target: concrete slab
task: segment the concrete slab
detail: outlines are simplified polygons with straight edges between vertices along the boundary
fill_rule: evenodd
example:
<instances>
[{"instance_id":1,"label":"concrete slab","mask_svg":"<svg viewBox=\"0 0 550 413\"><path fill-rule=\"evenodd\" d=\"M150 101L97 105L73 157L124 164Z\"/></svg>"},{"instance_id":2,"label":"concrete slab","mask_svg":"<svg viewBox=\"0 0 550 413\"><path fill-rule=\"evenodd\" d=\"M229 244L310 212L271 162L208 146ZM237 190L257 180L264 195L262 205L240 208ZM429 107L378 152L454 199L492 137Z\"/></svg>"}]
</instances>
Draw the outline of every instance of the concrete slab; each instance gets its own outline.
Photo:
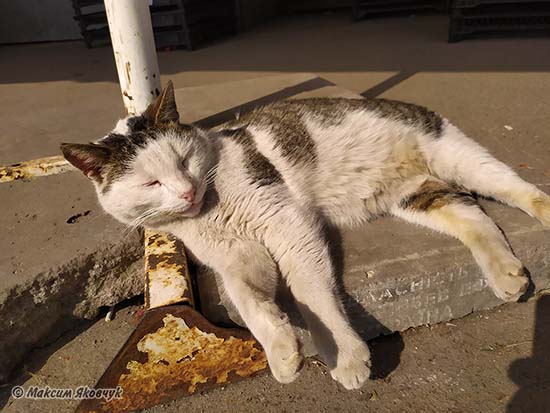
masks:
<instances>
[{"instance_id":1,"label":"concrete slab","mask_svg":"<svg viewBox=\"0 0 550 413\"><path fill-rule=\"evenodd\" d=\"M502 304L489 289L470 253L461 243L449 237L388 217L384 217L360 229L332 234L333 247L341 272L341 295L350 318L357 331L368 341L379 335L423 325L437 323L459 318L478 310L493 308ZM481 201L483 207L505 233L515 252L530 272L537 291L550 289L550 231L520 211L488 201ZM199 287L203 313L214 322L244 324L223 291L219 277L208 270L199 268ZM297 312L284 291L281 296L281 304L289 311L303 343L306 355L317 354Z\"/></svg>"},{"instance_id":2,"label":"concrete slab","mask_svg":"<svg viewBox=\"0 0 550 413\"><path fill-rule=\"evenodd\" d=\"M331 234L334 252L340 263L343 289L341 293L356 328L368 339L393 331L402 331L411 327L451 320L481 309L491 308L501 304L485 284L480 271L468 250L459 242L449 237L386 216L357 230ZM361 98L361 96L337 87L326 80L309 74L302 74L294 77L278 76L190 88L180 89L178 99L188 120L207 125L215 124L232 118L237 112L276 99L315 96ZM504 231L516 253L530 271L538 290L550 288L550 230L520 211L489 201L481 201L484 208ZM530 181L538 184L543 190L550 185L550 174L539 157L548 151L542 142L535 138L525 138L541 151L514 150L518 142L504 135L496 142L494 133L477 140L494 152L502 153L505 144L506 161L513 166L524 165L520 172ZM220 278L207 269L198 268L198 278L203 313L214 322L244 324L223 291ZM291 311L307 352L313 355L315 351L290 301L283 290L280 303ZM212 104L192 105L203 96L216 96ZM246 103L235 106L236 94L240 89L238 95L250 100Z\"/></svg>"}]
</instances>

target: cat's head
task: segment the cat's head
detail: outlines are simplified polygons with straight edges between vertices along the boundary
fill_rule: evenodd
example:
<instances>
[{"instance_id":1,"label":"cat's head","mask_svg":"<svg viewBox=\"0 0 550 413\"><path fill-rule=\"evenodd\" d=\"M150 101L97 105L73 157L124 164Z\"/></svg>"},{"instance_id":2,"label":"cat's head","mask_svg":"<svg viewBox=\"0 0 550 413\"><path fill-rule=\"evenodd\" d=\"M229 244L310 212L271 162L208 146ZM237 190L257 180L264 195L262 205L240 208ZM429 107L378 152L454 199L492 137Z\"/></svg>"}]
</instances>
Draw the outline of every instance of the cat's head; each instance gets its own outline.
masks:
<instances>
[{"instance_id":1,"label":"cat's head","mask_svg":"<svg viewBox=\"0 0 550 413\"><path fill-rule=\"evenodd\" d=\"M194 217L200 212L214 160L209 140L204 132L191 125L180 124L172 85L170 81L155 102L141 115L128 117L119 121L113 131L97 142L88 144L77 144L65 143L60 146L64 157L74 166L82 171L95 186L99 201L105 211L123 223L134 226L144 224L157 225L181 217Z\"/></svg>"}]
</instances>

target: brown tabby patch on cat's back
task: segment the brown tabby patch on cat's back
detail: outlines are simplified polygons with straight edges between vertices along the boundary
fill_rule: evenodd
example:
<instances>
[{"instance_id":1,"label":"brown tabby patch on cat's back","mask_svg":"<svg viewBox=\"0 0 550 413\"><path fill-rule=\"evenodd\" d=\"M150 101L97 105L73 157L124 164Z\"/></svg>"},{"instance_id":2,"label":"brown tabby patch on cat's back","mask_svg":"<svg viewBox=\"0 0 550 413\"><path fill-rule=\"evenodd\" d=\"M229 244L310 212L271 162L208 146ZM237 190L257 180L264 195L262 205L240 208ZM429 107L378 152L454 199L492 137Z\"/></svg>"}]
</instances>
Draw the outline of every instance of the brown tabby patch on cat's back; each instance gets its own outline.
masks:
<instances>
[{"instance_id":1,"label":"brown tabby patch on cat's back","mask_svg":"<svg viewBox=\"0 0 550 413\"><path fill-rule=\"evenodd\" d=\"M311 112L315 116L321 121L334 126L339 124L343 119L345 115L351 111L362 110L372 111L382 117L391 119L402 123L420 128L423 132L431 134L436 137L441 136L443 125L443 120L440 115L424 107L419 105L384 99L358 99L336 98L314 98L292 101L300 104L306 104L306 106Z\"/></svg>"},{"instance_id":2,"label":"brown tabby patch on cat's back","mask_svg":"<svg viewBox=\"0 0 550 413\"><path fill-rule=\"evenodd\" d=\"M289 161L290 165L314 165L317 159L315 144L307 129L303 118L306 113L307 106L301 105L294 105L292 101L283 101L271 104L267 106L256 109L242 116L237 120L231 122L227 125L252 126L261 129L268 129L272 134L274 141L274 147L279 150L282 156Z\"/></svg>"},{"instance_id":3,"label":"brown tabby patch on cat's back","mask_svg":"<svg viewBox=\"0 0 550 413\"><path fill-rule=\"evenodd\" d=\"M242 148L245 160L245 167L251 180L259 187L269 185L283 183L283 179L280 173L270 161L263 155L259 152L253 139L249 132L244 128L237 129L221 130L220 133L229 137L239 144Z\"/></svg>"},{"instance_id":4,"label":"brown tabby patch on cat's back","mask_svg":"<svg viewBox=\"0 0 550 413\"><path fill-rule=\"evenodd\" d=\"M443 121L440 115L422 106L397 101L382 99L370 99L365 101L366 107L383 115L381 116L392 118L396 120L407 124L411 124L420 128L426 133L438 137L442 134Z\"/></svg>"},{"instance_id":5,"label":"brown tabby patch on cat's back","mask_svg":"<svg viewBox=\"0 0 550 413\"><path fill-rule=\"evenodd\" d=\"M259 128L267 128L271 131L274 141L274 146L280 150L282 156L293 165L314 165L317 159L315 143L307 129L305 119L311 118L323 125L330 126L338 126L350 112L364 110L373 112L380 116L414 127L437 138L441 135L443 127L443 119L436 113L418 105L383 99L313 98L275 102L266 106L258 108L226 124L229 128L252 126Z\"/></svg>"}]
</instances>

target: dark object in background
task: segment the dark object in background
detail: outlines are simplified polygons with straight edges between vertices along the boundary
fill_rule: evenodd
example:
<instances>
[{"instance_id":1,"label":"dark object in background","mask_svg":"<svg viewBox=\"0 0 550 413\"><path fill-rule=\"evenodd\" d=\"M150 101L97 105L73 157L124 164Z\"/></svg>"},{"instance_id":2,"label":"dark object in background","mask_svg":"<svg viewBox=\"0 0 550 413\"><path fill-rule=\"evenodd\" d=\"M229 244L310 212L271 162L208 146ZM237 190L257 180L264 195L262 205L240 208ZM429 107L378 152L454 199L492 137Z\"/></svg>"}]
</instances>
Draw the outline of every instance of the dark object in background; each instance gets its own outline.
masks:
<instances>
[{"instance_id":1,"label":"dark object in background","mask_svg":"<svg viewBox=\"0 0 550 413\"><path fill-rule=\"evenodd\" d=\"M454 43L474 34L482 33L523 32L550 31L550 1L492 0L451 0L448 41Z\"/></svg>"},{"instance_id":2,"label":"dark object in background","mask_svg":"<svg viewBox=\"0 0 550 413\"><path fill-rule=\"evenodd\" d=\"M390 14L425 11L434 11L445 12L447 9L447 5L448 1L444 0L354 0L352 6L352 16L354 20L358 20L364 18L381 16Z\"/></svg>"},{"instance_id":3,"label":"dark object in background","mask_svg":"<svg viewBox=\"0 0 550 413\"><path fill-rule=\"evenodd\" d=\"M550 354L548 350L550 347L550 295L542 295L538 300L536 305L534 333L532 347L532 356L516 360L509 366L508 375L519 388L513 397L508 403L506 409L506 413L540 412L550 412L550 398L548 392L550 381L549 370L550 372Z\"/></svg>"},{"instance_id":4,"label":"dark object in background","mask_svg":"<svg viewBox=\"0 0 550 413\"><path fill-rule=\"evenodd\" d=\"M182 47L191 50L204 43L224 36L236 34L238 27L238 7L237 0L155 0L150 8L152 23L156 46L158 48ZM110 43L110 36L103 0L72 0L76 20L80 26L81 32L87 47L91 47Z\"/></svg>"}]
</instances>

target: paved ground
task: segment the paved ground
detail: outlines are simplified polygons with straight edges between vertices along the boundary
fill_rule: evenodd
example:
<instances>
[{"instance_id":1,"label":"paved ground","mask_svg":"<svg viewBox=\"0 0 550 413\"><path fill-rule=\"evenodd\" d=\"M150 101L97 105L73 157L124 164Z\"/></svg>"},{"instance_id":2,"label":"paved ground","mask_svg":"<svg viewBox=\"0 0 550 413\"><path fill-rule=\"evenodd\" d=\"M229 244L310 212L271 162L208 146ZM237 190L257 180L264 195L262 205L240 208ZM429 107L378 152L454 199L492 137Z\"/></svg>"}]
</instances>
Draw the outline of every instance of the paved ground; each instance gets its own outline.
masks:
<instances>
[{"instance_id":1,"label":"paved ground","mask_svg":"<svg viewBox=\"0 0 550 413\"><path fill-rule=\"evenodd\" d=\"M444 114L519 172L522 177L550 191L550 157L548 101L550 94L550 41L546 39L506 39L474 40L452 45L446 43L446 19L438 17L399 18L350 23L347 16L335 14L287 18L192 53L178 51L158 55L164 80L171 78L178 88L189 86L189 108L201 107L205 88L220 91L216 83L249 79L248 91L257 87L251 79L292 72L313 72L345 88L368 97L381 96L423 104ZM505 377L512 360L532 355L526 342L533 334L534 303L506 306L502 314L493 312L488 321L473 315L462 327L484 342L482 346L453 326L436 326L402 334L405 347L399 367L388 379L375 382L362 393L345 393L330 382L315 365L308 366L297 384L281 388L266 376L192 401L197 411L214 405L221 409L246 401L241 410L257 410L271 399L274 403L295 400L303 410L316 410L314 406L335 407L344 402L351 412L363 403L376 409L378 400L390 403L379 409L389 411L395 400L395 410L419 411L423 409L457 411L501 411L517 388ZM0 165L57 153L60 141L89 141L101 136L123 112L112 55L108 48L88 50L79 42L15 46L0 48ZM84 184L65 177L54 177L51 184L54 190L33 198L31 186L37 183L15 183L9 197L9 205L24 205L22 217L3 215L10 237L0 239L0 299L29 278L24 269L33 266L48 267L52 256L43 252L51 234L43 233L34 238L17 237L19 226L31 227L36 212L53 224L64 225L75 210L91 200L91 187L81 200L74 190ZM417 275L433 274L440 264L447 272L466 267L472 280L479 278L466 251L451 239L385 219L369 227L374 241L349 249L357 271L374 267L402 282ZM93 326L80 321L80 327L26 361L37 383L55 385L92 384L130 331L130 315L120 313L119 323L106 327L100 321ZM31 294L24 297L23 307L17 301L2 318L3 337L20 334L22 344L27 346L26 333L44 329L63 331L67 326L48 325L43 315L73 306L76 296L61 294L58 283L32 284ZM538 269L535 275L549 281L548 262L548 233L523 213L487 203L488 211L508 233L518 254ZM87 252L87 242L102 242L104 220L94 211L70 229L72 235L61 241L74 243L72 249ZM376 295L366 295L357 308L379 309L378 300L389 313L399 305L387 298L383 283L377 288L376 279L368 281ZM32 308L42 314L21 331L8 328L22 313L22 308ZM518 364L519 382L544 371L527 362ZM23 411L43 411L47 405L13 404L5 408ZM57 216L39 213L48 199L59 203ZM63 281L71 282L79 277L100 277L91 270L76 274L63 272ZM209 92L210 106L224 108L227 96ZM44 305L39 298L50 289L60 293L56 303ZM401 338L382 339L379 347L401 348ZM482 348L498 343L509 346L481 352ZM421 318L425 324L433 320L434 313L426 312ZM428 252L428 261L412 264L424 252ZM93 312L92 308L74 309L74 314ZM82 293L92 298L98 295L94 288ZM101 296L96 305L106 305L108 297ZM545 391L540 379L532 389ZM418 304L413 298L405 302L412 309ZM534 364L549 367L536 355ZM186 402L169 408L181 412ZM491 300L485 290L477 299ZM537 401L526 389L525 400ZM15 273L11 270L12 260L20 265ZM193 117L183 104L183 117ZM428 304L435 296L433 291L425 297ZM481 286L470 283L465 286L474 290ZM453 299L473 291L459 291ZM435 365L426 354L437 355ZM445 252L450 254L446 262L441 257ZM489 329L491 317L498 321ZM430 288L439 289L429 278ZM40 231L52 232L41 224ZM288 403L287 410L299 410ZM111 232L121 231L113 226Z\"/></svg>"},{"instance_id":2,"label":"paved ground","mask_svg":"<svg viewBox=\"0 0 550 413\"><path fill-rule=\"evenodd\" d=\"M494 310L476 313L450 323L421 327L371 341L370 346L373 353L373 379L361 390L347 391L335 383L322 365L310 358L297 382L283 386L266 374L203 394L199 394L148 410L155 413L182 412L259 412L428 412L527 412L534 413L550 411L550 352L550 296L546 295L521 304L508 304ZM63 388L94 384L132 329L135 305L119 311L115 320L110 323L100 320L76 332L62 337L52 345L33 352L27 361L27 372L15 382L26 387L36 385ZM70 412L77 405L75 401L44 401L7 399L12 384L0 390L0 408L6 413Z\"/></svg>"}]
</instances>

